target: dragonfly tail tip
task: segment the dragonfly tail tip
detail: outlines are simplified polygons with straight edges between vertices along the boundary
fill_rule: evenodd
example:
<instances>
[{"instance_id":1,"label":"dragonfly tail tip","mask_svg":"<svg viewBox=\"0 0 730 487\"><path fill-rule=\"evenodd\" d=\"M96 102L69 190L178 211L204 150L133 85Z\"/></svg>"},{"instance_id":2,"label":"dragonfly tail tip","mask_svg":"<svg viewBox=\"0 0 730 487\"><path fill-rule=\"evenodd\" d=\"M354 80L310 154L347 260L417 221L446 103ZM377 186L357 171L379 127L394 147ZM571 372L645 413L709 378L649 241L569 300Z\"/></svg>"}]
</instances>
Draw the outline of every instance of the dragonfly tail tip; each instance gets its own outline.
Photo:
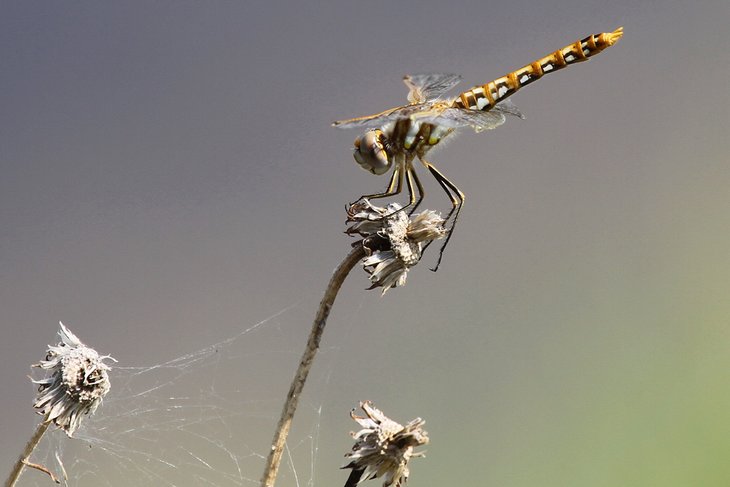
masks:
<instances>
[{"instance_id":1,"label":"dragonfly tail tip","mask_svg":"<svg viewBox=\"0 0 730 487\"><path fill-rule=\"evenodd\" d=\"M611 33L606 33L606 40L609 46L611 46L615 44L623 35L624 31L623 27L620 27Z\"/></svg>"}]
</instances>

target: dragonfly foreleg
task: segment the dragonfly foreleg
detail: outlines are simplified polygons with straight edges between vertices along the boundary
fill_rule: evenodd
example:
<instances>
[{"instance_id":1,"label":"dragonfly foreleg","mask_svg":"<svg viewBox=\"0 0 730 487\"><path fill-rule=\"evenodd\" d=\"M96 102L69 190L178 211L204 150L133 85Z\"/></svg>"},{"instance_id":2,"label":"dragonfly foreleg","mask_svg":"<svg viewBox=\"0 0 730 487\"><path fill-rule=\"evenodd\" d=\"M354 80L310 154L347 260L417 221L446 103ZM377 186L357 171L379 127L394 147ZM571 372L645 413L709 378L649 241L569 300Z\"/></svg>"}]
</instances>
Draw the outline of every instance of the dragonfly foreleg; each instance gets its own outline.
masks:
<instances>
[{"instance_id":1,"label":"dragonfly foreleg","mask_svg":"<svg viewBox=\"0 0 730 487\"><path fill-rule=\"evenodd\" d=\"M422 184L416 175L410 159L404 158L399 158L394 168L394 171L388 186L384 192L361 196L357 201L384 198L397 195L402 192L404 178L409 194L409 202L397 210L389 214L383 216L383 218L387 218L398 212L413 207L409 214L422 202L424 192ZM416 191L414 191L414 183L419 196L416 198Z\"/></svg>"},{"instance_id":2,"label":"dragonfly foreleg","mask_svg":"<svg viewBox=\"0 0 730 487\"><path fill-rule=\"evenodd\" d=\"M396 195L402 192L403 177L401 164L395 165L395 167L388 186L385 191L379 193L362 195L357 201L383 198Z\"/></svg>"}]
</instances>

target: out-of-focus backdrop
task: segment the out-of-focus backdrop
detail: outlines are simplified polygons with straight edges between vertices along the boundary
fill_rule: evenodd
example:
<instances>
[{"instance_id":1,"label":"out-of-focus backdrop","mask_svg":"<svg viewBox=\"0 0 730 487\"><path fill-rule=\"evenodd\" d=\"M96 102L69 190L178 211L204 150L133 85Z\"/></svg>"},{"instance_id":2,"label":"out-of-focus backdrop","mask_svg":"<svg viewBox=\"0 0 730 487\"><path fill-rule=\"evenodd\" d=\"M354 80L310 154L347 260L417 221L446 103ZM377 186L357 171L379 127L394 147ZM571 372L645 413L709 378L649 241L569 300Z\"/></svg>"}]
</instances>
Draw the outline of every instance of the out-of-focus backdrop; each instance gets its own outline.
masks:
<instances>
[{"instance_id":1,"label":"out-of-focus backdrop","mask_svg":"<svg viewBox=\"0 0 730 487\"><path fill-rule=\"evenodd\" d=\"M349 277L334 308L295 426L279 485L339 485L348 473L337 470L351 445L349 409L368 398L398 421L423 416L432 440L426 459L413 460L410 485L579 486L727 486L730 482L730 166L730 53L728 0L671 1L516 1L286 2L4 2L0 8L0 371L0 470L5 473L36 425L29 365L41 359L61 320L85 342L118 359L120 367L152 367L224 340L277 313L285 312L222 347L225 357L173 366L173 383L195 397L203 427L220 414L226 437L202 427L197 442L167 438L166 406L142 422L146 441L180 450L147 458L151 465L168 461L188 482L158 475L134 454L147 447L124 442L124 414L132 422L157 400L151 391L122 385L86 429L93 442L52 440L40 450L44 461L62 453L70 485L255 485L278 413L324 286L352 240L343 234L344 204L387 183L359 169L350 155L355 132L330 128L330 121L372 113L407 102L401 75L433 70L463 74L463 88L489 81L588 34L626 27L623 40L592 60L544 78L512 97L527 117L479 135L465 131L430 158L468 195L460 222L437 274L426 270L437 258L434 246L404 286L381 297L358 268ZM446 211L449 201L424 172L428 195L424 207ZM226 479L205 480L203 464L213 473L241 460L245 467ZM36 471L24 474L25 485L47 485ZM129 381L140 368L117 371Z\"/></svg>"}]
</instances>

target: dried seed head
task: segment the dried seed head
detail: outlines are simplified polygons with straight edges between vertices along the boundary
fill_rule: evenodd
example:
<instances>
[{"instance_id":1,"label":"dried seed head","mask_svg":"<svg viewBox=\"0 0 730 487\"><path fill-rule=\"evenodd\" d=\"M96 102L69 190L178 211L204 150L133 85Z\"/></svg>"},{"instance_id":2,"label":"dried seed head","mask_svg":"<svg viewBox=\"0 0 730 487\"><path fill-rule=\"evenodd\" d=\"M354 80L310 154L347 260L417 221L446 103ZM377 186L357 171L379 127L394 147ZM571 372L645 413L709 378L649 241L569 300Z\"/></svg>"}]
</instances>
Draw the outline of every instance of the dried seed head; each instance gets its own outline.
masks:
<instances>
[{"instance_id":1,"label":"dried seed head","mask_svg":"<svg viewBox=\"0 0 730 487\"><path fill-rule=\"evenodd\" d=\"M362 244L368 256L363 262L363 266L370 275L371 288L382 287L384 293L392 287L405 285L408 270L419 262L424 248L430 242L444 237L448 232L444 227L445 220L436 212L429 210L424 211L411 218L398 203L392 203L385 208L374 206L366 198L355 203L349 207L347 221L350 225L345 232L349 234L358 234L363 237Z\"/></svg>"},{"instance_id":2,"label":"dried seed head","mask_svg":"<svg viewBox=\"0 0 730 487\"><path fill-rule=\"evenodd\" d=\"M424 456L423 452L413 452L415 447L428 444L429 440L427 433L421 428L425 422L420 418L416 418L404 426L388 418L368 401L360 403L360 407L366 413L366 417L360 417L351 412L351 417L360 424L362 428L359 432L351 433L356 442L351 451L345 455L352 460L342 468L348 468L353 469L345 487L353 487L362 481L381 477L383 481L383 487L399 487L407 481L409 474L408 462L413 457Z\"/></svg>"},{"instance_id":3,"label":"dried seed head","mask_svg":"<svg viewBox=\"0 0 730 487\"><path fill-rule=\"evenodd\" d=\"M37 397L34 406L47 422L52 422L65 431L69 437L73 436L85 415L93 414L110 388L108 373L110 367L104 363L105 359L115 360L109 356L101 356L94 350L85 345L61 323L59 333L61 340L56 346L49 346L45 360L33 366L50 371L50 375L42 379L32 381L39 385Z\"/></svg>"}]
</instances>

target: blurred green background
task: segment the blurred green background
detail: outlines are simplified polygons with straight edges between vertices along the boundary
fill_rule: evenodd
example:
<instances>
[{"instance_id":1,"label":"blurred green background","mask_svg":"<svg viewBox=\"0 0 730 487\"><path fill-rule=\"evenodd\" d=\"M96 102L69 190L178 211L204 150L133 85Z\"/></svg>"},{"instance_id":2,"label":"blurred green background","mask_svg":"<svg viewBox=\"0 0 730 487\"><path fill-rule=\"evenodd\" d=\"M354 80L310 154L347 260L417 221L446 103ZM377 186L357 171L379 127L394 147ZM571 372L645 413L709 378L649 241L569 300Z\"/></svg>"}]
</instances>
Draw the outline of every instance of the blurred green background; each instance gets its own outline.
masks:
<instances>
[{"instance_id":1,"label":"blurred green background","mask_svg":"<svg viewBox=\"0 0 730 487\"><path fill-rule=\"evenodd\" d=\"M338 298L291 437L292 458L282 469L279 485L341 485L348 473L337 470L351 445L349 409L368 398L397 421L423 416L431 438L427 458L413 460L410 485L581 486L730 486L730 353L730 177L729 2L725 0L674 1L511 1L319 3L281 2L143 2L101 3L3 2L0 8L0 271L2 385L0 432L0 464L8 469L35 425L27 367L42 358L62 319L82 340L120 360L120 366L155 365L222 340L290 306L284 314L226 347L225 357L205 362L215 369L185 367L196 379L174 378L199 400L244 414L223 422L227 453L250 460L239 479L171 481L140 474L97 443L91 448L61 441L71 485L253 485L319 299L331 272L348 251L351 239L343 235L344 204L387 183L359 169L350 155L355 132L331 129L330 121L376 112L406 102L402 74L429 71L457 72L465 76L464 88L491 80L586 35L625 26L625 38L597 58L548 77L513 96L527 118L479 135L464 132L430 157L468 196L460 223L437 274L426 270L436 259L433 248L405 285L381 298L356 268ZM122 424L103 429L123 401L140 391L122 384L87 434L125 445ZM221 460L220 446L164 436L165 408L146 422L155 441ZM428 195L424 207L446 210L449 202L424 172ZM38 472L25 474L26 486L48 482ZM146 395L134 402L136 414L150 404ZM190 475L182 462L176 475Z\"/></svg>"}]
</instances>

